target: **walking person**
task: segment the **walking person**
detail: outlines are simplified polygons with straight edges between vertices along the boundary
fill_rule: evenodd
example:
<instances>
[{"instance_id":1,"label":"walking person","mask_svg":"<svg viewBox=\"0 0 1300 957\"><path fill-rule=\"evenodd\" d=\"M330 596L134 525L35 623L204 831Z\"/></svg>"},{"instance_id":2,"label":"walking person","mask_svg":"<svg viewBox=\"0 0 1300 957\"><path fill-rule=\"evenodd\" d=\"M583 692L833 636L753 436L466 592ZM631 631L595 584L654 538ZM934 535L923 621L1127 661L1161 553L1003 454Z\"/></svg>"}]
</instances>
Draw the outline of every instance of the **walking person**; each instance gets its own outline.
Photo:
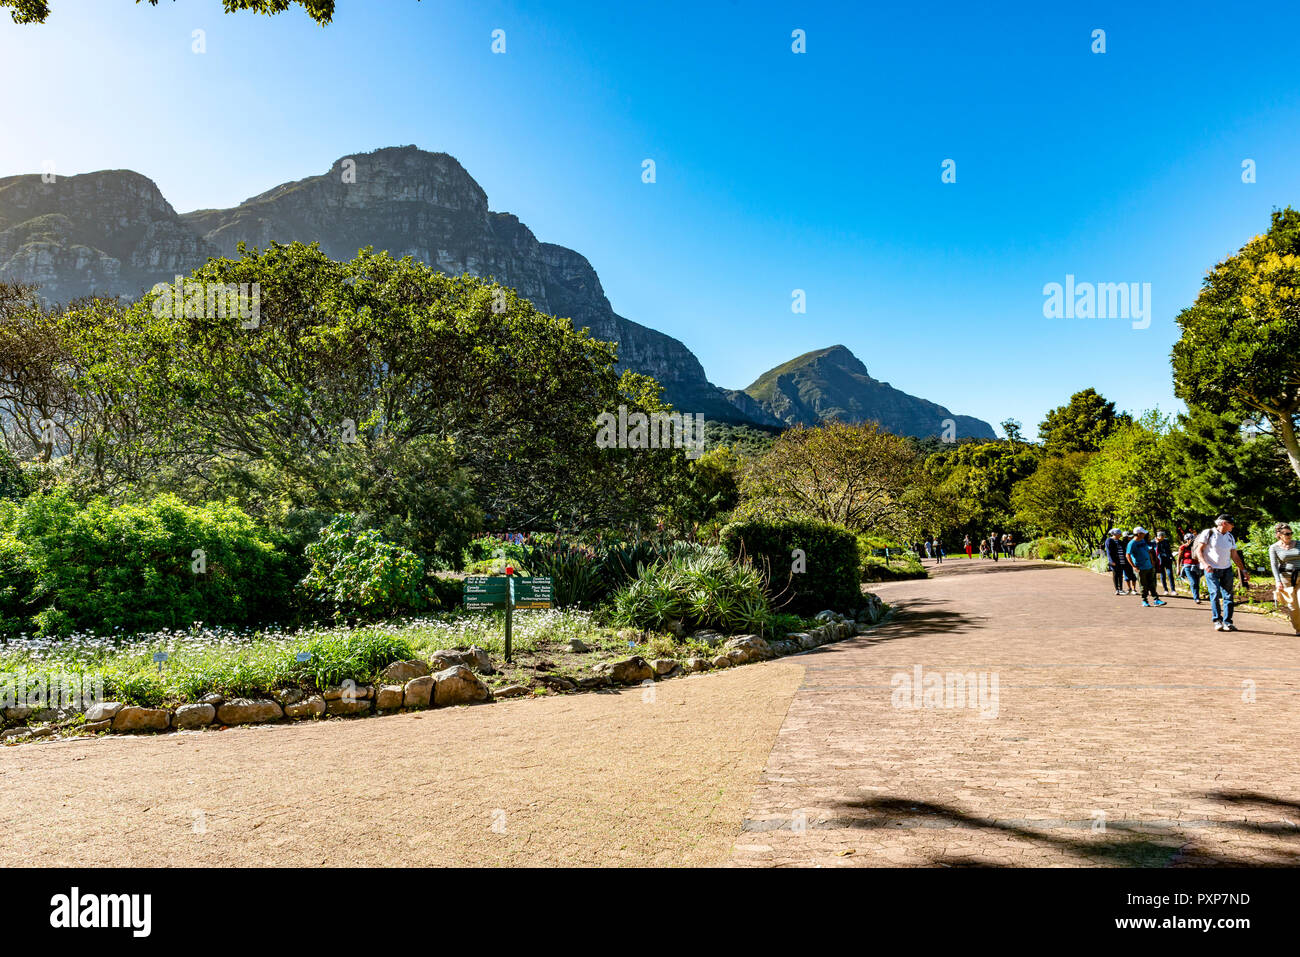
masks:
<instances>
[{"instance_id":1,"label":"walking person","mask_svg":"<svg viewBox=\"0 0 1300 957\"><path fill-rule=\"evenodd\" d=\"M999 542L997 534L993 533L988 538L990 553L993 560L997 562L999 558Z\"/></svg>"},{"instance_id":2,"label":"walking person","mask_svg":"<svg viewBox=\"0 0 1300 957\"><path fill-rule=\"evenodd\" d=\"M1166 595L1175 594L1175 571L1172 551L1166 532L1158 530L1153 548L1157 565L1159 582Z\"/></svg>"},{"instance_id":3,"label":"walking person","mask_svg":"<svg viewBox=\"0 0 1300 957\"><path fill-rule=\"evenodd\" d=\"M1118 528L1111 528L1103 544L1103 552L1112 576L1113 585L1117 596L1124 595L1126 559L1122 537L1122 531Z\"/></svg>"},{"instance_id":4,"label":"walking person","mask_svg":"<svg viewBox=\"0 0 1300 957\"><path fill-rule=\"evenodd\" d=\"M1295 634L1300 637L1300 599L1297 595L1297 580L1300 576L1300 544L1294 539L1292 529L1287 523L1279 523L1273 527L1277 541L1269 547L1270 566L1275 582L1275 600L1278 610L1288 612Z\"/></svg>"},{"instance_id":5,"label":"walking person","mask_svg":"<svg viewBox=\"0 0 1300 957\"><path fill-rule=\"evenodd\" d=\"M935 556L937 560L937 563L942 564L946 555L945 551L937 535L933 542Z\"/></svg>"},{"instance_id":6,"label":"walking person","mask_svg":"<svg viewBox=\"0 0 1300 957\"><path fill-rule=\"evenodd\" d=\"M1186 580L1192 593L1192 596L1197 604L1201 603L1200 585L1204 576L1204 572L1194 555L1194 535L1189 532L1184 534L1183 541L1178 554L1178 561L1180 565L1182 577Z\"/></svg>"},{"instance_id":7,"label":"walking person","mask_svg":"<svg viewBox=\"0 0 1300 957\"><path fill-rule=\"evenodd\" d=\"M1010 560L1014 560L1014 547L1012 535L1008 532L1003 535L1003 544L1005 556Z\"/></svg>"},{"instance_id":8,"label":"walking person","mask_svg":"<svg viewBox=\"0 0 1300 957\"><path fill-rule=\"evenodd\" d=\"M1159 606L1167 604L1159 598L1156 583L1156 571L1152 553L1154 549L1146 539L1147 531L1139 525L1133 529L1133 537L1126 549L1126 557L1138 576L1141 587L1142 606L1149 607L1153 604Z\"/></svg>"},{"instance_id":9,"label":"walking person","mask_svg":"<svg viewBox=\"0 0 1300 957\"><path fill-rule=\"evenodd\" d=\"M1232 534L1234 524L1229 516L1222 514L1216 518L1214 526L1201 532L1196 538L1194 555L1205 572L1213 623L1216 631L1237 631L1232 621L1234 603L1234 564L1238 568L1243 586L1249 586L1249 576Z\"/></svg>"},{"instance_id":10,"label":"walking person","mask_svg":"<svg viewBox=\"0 0 1300 957\"><path fill-rule=\"evenodd\" d=\"M972 557L972 542L968 533L964 538L963 547L969 561Z\"/></svg>"},{"instance_id":11,"label":"walking person","mask_svg":"<svg viewBox=\"0 0 1300 957\"><path fill-rule=\"evenodd\" d=\"M1135 571L1126 559L1123 566L1127 594L1134 595L1138 595L1137 586L1138 579ZM1133 532L1122 532L1122 547L1126 557L1128 546L1134 538Z\"/></svg>"}]
</instances>

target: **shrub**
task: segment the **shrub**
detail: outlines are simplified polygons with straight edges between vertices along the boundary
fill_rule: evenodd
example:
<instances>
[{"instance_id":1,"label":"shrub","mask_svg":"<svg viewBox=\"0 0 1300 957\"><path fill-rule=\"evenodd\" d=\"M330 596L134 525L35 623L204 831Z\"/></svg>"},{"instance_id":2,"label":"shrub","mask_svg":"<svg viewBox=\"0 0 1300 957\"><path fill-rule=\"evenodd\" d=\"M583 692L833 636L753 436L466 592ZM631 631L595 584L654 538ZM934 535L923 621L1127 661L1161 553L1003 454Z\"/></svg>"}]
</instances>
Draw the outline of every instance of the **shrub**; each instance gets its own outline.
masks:
<instances>
[{"instance_id":1,"label":"shrub","mask_svg":"<svg viewBox=\"0 0 1300 957\"><path fill-rule=\"evenodd\" d=\"M721 543L732 558L748 557L769 579L769 600L786 610L798 614L814 614L821 609L852 610L861 602L859 550L854 534L837 526L810 520L750 521L733 523L722 530ZM806 565L804 572L794 572L792 554L797 548L803 552Z\"/></svg>"},{"instance_id":2,"label":"shrub","mask_svg":"<svg viewBox=\"0 0 1300 957\"><path fill-rule=\"evenodd\" d=\"M6 535L0 527L0 637L7 637L28 631L31 627L32 595L35 584L35 576L28 561L27 552L22 543Z\"/></svg>"},{"instance_id":3,"label":"shrub","mask_svg":"<svg viewBox=\"0 0 1300 957\"><path fill-rule=\"evenodd\" d=\"M471 574L481 574L477 572L469 572L470 566L481 567L496 567L503 551L507 563L518 567L526 564L527 546L515 543L509 543L489 535L473 538L463 550L461 567Z\"/></svg>"},{"instance_id":4,"label":"shrub","mask_svg":"<svg viewBox=\"0 0 1300 957\"><path fill-rule=\"evenodd\" d=\"M35 494L0 513L9 537L21 544L33 581L29 598L32 606L41 609L38 626L42 635L67 633L72 628L90 630L174 628L197 620L238 624L262 620L281 613L290 592L282 558L268 532L233 505L214 502L198 506L187 505L172 495L162 495L146 502L115 505L100 497L79 505L63 487L48 493ZM14 550L9 548L7 561L14 562Z\"/></svg>"},{"instance_id":5,"label":"shrub","mask_svg":"<svg viewBox=\"0 0 1300 957\"><path fill-rule=\"evenodd\" d=\"M703 552L666 558L645 569L644 574L617 592L613 598L615 623L646 629L666 630L679 626L685 628L711 627L727 631L762 630L769 620L770 610L765 592L766 582L763 574L750 563L731 559L720 548Z\"/></svg>"},{"instance_id":6,"label":"shrub","mask_svg":"<svg viewBox=\"0 0 1300 957\"><path fill-rule=\"evenodd\" d=\"M908 555L895 562L888 562L882 557L864 555L861 560L861 582L878 582L921 579L929 577L926 570L915 556Z\"/></svg>"},{"instance_id":7,"label":"shrub","mask_svg":"<svg viewBox=\"0 0 1300 957\"><path fill-rule=\"evenodd\" d=\"M463 580L459 578L431 575L426 580L432 592L432 598L439 610L450 611L460 606L463 600Z\"/></svg>"},{"instance_id":8,"label":"shrub","mask_svg":"<svg viewBox=\"0 0 1300 957\"><path fill-rule=\"evenodd\" d=\"M344 514L337 517L322 530L318 539L305 549L310 571L300 584L308 599L325 608L335 618L351 617L374 618L427 610L432 602L431 589L425 582L425 564L414 552L385 541L377 529L359 529L355 516Z\"/></svg>"}]
</instances>

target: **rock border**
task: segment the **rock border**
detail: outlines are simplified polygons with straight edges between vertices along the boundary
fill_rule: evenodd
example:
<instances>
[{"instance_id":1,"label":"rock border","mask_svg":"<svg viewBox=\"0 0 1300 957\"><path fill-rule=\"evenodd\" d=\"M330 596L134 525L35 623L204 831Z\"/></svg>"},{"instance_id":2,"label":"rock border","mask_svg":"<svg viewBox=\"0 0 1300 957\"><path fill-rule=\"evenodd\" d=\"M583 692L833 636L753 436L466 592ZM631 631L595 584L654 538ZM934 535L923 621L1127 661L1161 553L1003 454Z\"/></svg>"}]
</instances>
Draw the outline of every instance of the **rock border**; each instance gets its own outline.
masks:
<instances>
[{"instance_id":1,"label":"rock border","mask_svg":"<svg viewBox=\"0 0 1300 957\"><path fill-rule=\"evenodd\" d=\"M128 733L202 730L209 727L229 727L335 717L383 714L490 702L533 695L525 685L512 685L494 692L476 675L495 673L486 652L477 647L466 652L437 652L432 657L437 665L453 664L434 673L423 660L395 661L385 668L375 686L349 683L314 694L297 689L284 690L267 699L229 698L209 693L201 701L168 708L153 708L112 701L97 702L85 710L83 724L80 713L20 706L5 708L0 714L6 721L53 720L52 724L34 727L18 724L0 732L0 743L17 743L50 738L60 731ZM871 623L856 621L828 610L815 616L823 624L770 641L752 633L728 637L712 631L696 632L696 637L717 648L714 657L664 658L649 661L637 655L594 665L593 676L576 680L541 674L536 679L552 691L578 692L618 686L632 686L805 653L824 645L867 633L892 618L892 610L877 599L870 607Z\"/></svg>"}]
</instances>

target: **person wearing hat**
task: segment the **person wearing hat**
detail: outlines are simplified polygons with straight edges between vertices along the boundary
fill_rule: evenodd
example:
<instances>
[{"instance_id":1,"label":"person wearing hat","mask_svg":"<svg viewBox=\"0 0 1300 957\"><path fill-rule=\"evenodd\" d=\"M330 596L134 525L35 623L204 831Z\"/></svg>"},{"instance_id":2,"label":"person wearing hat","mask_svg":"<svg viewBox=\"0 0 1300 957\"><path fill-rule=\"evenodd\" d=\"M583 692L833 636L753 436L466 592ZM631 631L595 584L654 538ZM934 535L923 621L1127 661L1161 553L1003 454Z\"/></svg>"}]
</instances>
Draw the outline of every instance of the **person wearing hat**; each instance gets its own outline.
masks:
<instances>
[{"instance_id":1,"label":"person wearing hat","mask_svg":"<svg viewBox=\"0 0 1300 957\"><path fill-rule=\"evenodd\" d=\"M1141 587L1142 606L1149 607L1153 605L1165 605L1166 603L1159 598L1156 583L1156 572L1152 547L1146 538L1147 532L1143 527L1138 526L1133 529L1133 537L1126 549L1126 556L1131 567L1136 571Z\"/></svg>"},{"instance_id":2,"label":"person wearing hat","mask_svg":"<svg viewBox=\"0 0 1300 957\"><path fill-rule=\"evenodd\" d=\"M1237 631L1232 619L1234 603L1234 582L1233 565L1238 568L1243 586L1249 586L1249 575L1238 549L1232 532L1234 524L1230 516L1222 514L1216 518L1214 526L1201 532L1195 540L1194 556L1205 572L1213 623L1216 631Z\"/></svg>"},{"instance_id":3,"label":"person wearing hat","mask_svg":"<svg viewBox=\"0 0 1300 957\"><path fill-rule=\"evenodd\" d=\"M1182 544L1179 549L1178 558L1182 576L1187 582L1192 593L1192 596L1197 604L1201 603L1200 586L1204 573L1194 555L1194 535L1189 532L1184 534Z\"/></svg>"},{"instance_id":4,"label":"person wearing hat","mask_svg":"<svg viewBox=\"0 0 1300 957\"><path fill-rule=\"evenodd\" d=\"M1107 560L1108 568L1111 572L1116 596L1123 595L1124 591L1123 587L1125 580L1124 570L1126 563L1122 539L1122 534L1120 528L1110 528L1107 539L1103 542L1103 552Z\"/></svg>"}]
</instances>

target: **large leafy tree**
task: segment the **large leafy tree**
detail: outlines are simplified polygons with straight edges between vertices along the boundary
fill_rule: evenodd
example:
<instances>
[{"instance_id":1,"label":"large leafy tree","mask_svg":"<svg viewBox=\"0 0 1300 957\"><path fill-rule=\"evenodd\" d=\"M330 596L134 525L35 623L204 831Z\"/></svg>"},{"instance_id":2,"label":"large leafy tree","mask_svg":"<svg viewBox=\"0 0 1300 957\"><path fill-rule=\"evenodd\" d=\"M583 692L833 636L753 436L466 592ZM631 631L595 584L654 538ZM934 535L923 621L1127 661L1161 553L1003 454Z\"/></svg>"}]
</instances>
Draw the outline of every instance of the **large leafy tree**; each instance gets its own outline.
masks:
<instances>
[{"instance_id":1,"label":"large leafy tree","mask_svg":"<svg viewBox=\"0 0 1300 957\"><path fill-rule=\"evenodd\" d=\"M1036 446L1006 440L954 445L926 459L926 468L936 484L938 493L936 501L939 506L934 523L937 531L949 531L979 536L994 531L1007 531L1015 524L1011 493L1015 484L1035 472L1041 453Z\"/></svg>"},{"instance_id":2,"label":"large leafy tree","mask_svg":"<svg viewBox=\"0 0 1300 957\"><path fill-rule=\"evenodd\" d=\"M1211 411L1260 416L1280 442L1296 475L1300 478L1300 212L1290 208L1273 212L1269 232L1252 240L1209 272L1195 303L1176 316L1183 333L1171 352L1177 396Z\"/></svg>"},{"instance_id":3,"label":"large leafy tree","mask_svg":"<svg viewBox=\"0 0 1300 957\"><path fill-rule=\"evenodd\" d=\"M1096 546L1111 524L1107 516L1084 500L1082 476L1084 468L1095 453L1074 452L1044 459L1032 474L1018 482L1012 490L1011 499L1016 522L1036 534L1067 537L1083 555Z\"/></svg>"},{"instance_id":4,"label":"large leafy tree","mask_svg":"<svg viewBox=\"0 0 1300 957\"><path fill-rule=\"evenodd\" d=\"M1075 452L1095 452L1100 448L1102 441L1120 425L1130 421L1130 417L1122 413L1117 413L1114 402L1107 400L1094 389L1088 388L1072 395L1067 404L1050 410L1038 427L1039 438L1047 455L1062 455Z\"/></svg>"},{"instance_id":5,"label":"large leafy tree","mask_svg":"<svg viewBox=\"0 0 1300 957\"><path fill-rule=\"evenodd\" d=\"M1102 442L1101 447L1082 469L1082 502L1089 508L1124 525L1141 524L1150 529L1169 524L1174 508L1174 480L1164 467L1166 458L1163 446L1169 429L1167 420L1156 412L1148 412L1139 419L1122 424Z\"/></svg>"},{"instance_id":6,"label":"large leafy tree","mask_svg":"<svg viewBox=\"0 0 1300 957\"><path fill-rule=\"evenodd\" d=\"M775 519L815 519L858 531L878 530L894 534L912 535L924 515L919 493L929 484L920 458L905 439L881 430L875 423L849 424L833 421L815 428L798 426L783 433L770 450L747 468L742 481L739 515Z\"/></svg>"},{"instance_id":7,"label":"large leafy tree","mask_svg":"<svg viewBox=\"0 0 1300 957\"><path fill-rule=\"evenodd\" d=\"M224 12L249 11L268 15L282 13L295 3L303 7L312 19L323 25L331 21L335 6L335 0L223 0ZM50 0L0 0L0 8L10 7L13 21L20 24L45 23L50 14ZM159 0L146 0L152 5L157 6Z\"/></svg>"},{"instance_id":8,"label":"large leafy tree","mask_svg":"<svg viewBox=\"0 0 1300 957\"><path fill-rule=\"evenodd\" d=\"M351 262L332 261L316 247L293 243L210 261L190 276L191 289L259 288L257 323L240 315L221 315L198 302L175 309L156 291L128 307L96 302L92 316L74 309L67 320L79 394L109 396L110 405L133 409L141 425L113 436L118 458L150 462L149 474L132 473L131 480L187 489L194 497L233 494L252 508L275 513L352 511L372 514L375 524L428 552L442 535L458 539L477 524L476 509L496 528L571 528L649 520L685 457L680 450L603 449L596 446L596 416L619 406L655 411L659 388L650 378L615 372L615 347L573 329L569 321L543 315L509 289L471 277L449 278L424 264L364 250Z\"/></svg>"},{"instance_id":9,"label":"large leafy tree","mask_svg":"<svg viewBox=\"0 0 1300 957\"><path fill-rule=\"evenodd\" d=\"M1279 493L1288 486L1289 470L1275 438L1266 434L1248 435L1237 415L1215 413L1198 406L1191 406L1186 414L1180 414L1176 424L1164 441L1164 467L1173 481L1173 506L1180 523L1190 527L1206 528L1217 513L1230 510L1240 526L1251 526L1287 512L1294 501Z\"/></svg>"}]
</instances>

